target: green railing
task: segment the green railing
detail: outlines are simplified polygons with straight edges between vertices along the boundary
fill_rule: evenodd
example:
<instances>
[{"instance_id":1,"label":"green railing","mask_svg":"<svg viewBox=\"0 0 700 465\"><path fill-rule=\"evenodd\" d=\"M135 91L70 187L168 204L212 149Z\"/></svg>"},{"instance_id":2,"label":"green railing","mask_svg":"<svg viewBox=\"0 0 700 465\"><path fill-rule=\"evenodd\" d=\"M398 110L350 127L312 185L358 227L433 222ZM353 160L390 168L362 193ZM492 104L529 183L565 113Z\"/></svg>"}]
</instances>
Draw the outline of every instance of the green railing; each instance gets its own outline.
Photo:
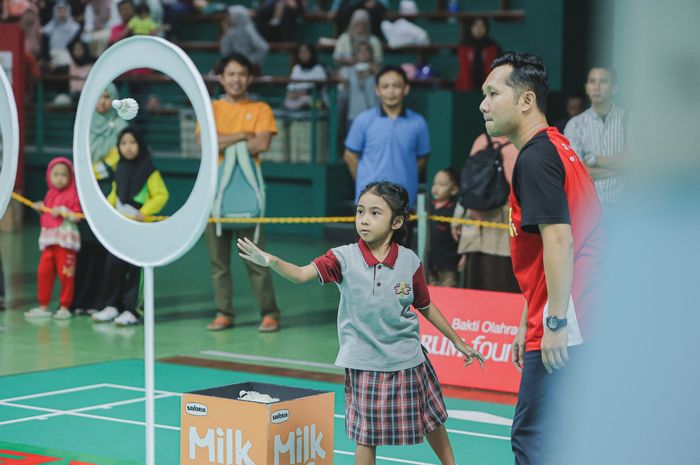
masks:
<instances>
[{"instance_id":1,"label":"green railing","mask_svg":"<svg viewBox=\"0 0 700 465\"><path fill-rule=\"evenodd\" d=\"M175 140L180 141L182 128L178 125L177 129L172 128L173 120L178 117L180 110L191 109L184 94L175 82L164 76L156 75L146 79L125 77L116 80L122 97L130 96L129 89L134 83L140 84L149 83L151 92L160 102L159 108L146 109L141 113L145 118L141 121L136 120L137 124L145 124L148 128L149 144L158 156L183 157L181 147L176 146ZM55 105L52 100L68 85L68 75L50 75L43 77L37 81L34 106L29 108L31 121L28 133L28 144L34 146L36 153L42 156L48 146L69 149L72 145L72 121L74 120L77 100L68 105ZM319 122L327 120L327 152L326 163L336 163L338 159L338 148L337 81L331 80L322 82L313 81L312 98L314 102L319 101L320 87L325 87L328 97L328 108L320 109L315 106L300 112L288 112L310 122L309 139L309 164L315 164L320 162L319 131ZM288 78L262 77L255 80L250 90L280 112L287 84L291 82ZM219 92L218 79L210 77L204 78L211 95L217 97ZM70 132L66 131L66 123L70 124ZM59 114L57 118L52 118L52 114ZM61 124L57 129L51 125Z\"/></svg>"}]
</instances>

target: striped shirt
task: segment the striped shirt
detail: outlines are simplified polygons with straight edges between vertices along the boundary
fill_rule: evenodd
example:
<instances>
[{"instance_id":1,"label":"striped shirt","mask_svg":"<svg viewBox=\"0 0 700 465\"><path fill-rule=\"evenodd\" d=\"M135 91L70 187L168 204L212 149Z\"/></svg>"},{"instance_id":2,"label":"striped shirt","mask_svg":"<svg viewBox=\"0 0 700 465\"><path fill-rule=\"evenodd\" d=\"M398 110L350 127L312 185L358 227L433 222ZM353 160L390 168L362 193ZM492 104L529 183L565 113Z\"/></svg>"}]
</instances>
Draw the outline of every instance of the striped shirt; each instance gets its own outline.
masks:
<instances>
[{"instance_id":1,"label":"striped shirt","mask_svg":"<svg viewBox=\"0 0 700 465\"><path fill-rule=\"evenodd\" d=\"M627 128L625 111L613 104L611 110L604 119L591 108L570 119L563 133L574 150L585 162L590 156L601 157L607 157L619 154L625 148L627 141ZM624 178L619 175L595 180L596 190L605 214L609 215L611 211L619 202L624 186Z\"/></svg>"}]
</instances>

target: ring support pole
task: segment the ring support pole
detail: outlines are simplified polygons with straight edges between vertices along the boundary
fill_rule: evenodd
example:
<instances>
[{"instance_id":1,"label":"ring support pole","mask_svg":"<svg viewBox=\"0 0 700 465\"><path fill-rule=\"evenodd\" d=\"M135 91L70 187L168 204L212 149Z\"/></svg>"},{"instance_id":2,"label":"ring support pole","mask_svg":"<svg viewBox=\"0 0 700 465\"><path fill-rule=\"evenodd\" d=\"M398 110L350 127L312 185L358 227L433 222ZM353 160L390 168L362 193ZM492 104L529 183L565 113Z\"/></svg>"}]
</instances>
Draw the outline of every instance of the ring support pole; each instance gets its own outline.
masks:
<instances>
[{"instance_id":1,"label":"ring support pole","mask_svg":"<svg viewBox=\"0 0 700 465\"><path fill-rule=\"evenodd\" d=\"M145 393L146 397L145 408L146 430L146 465L155 465L155 415L154 394L155 386L154 363L155 359L154 352L154 273L153 267L145 265L144 270L144 355L145 377Z\"/></svg>"}]
</instances>

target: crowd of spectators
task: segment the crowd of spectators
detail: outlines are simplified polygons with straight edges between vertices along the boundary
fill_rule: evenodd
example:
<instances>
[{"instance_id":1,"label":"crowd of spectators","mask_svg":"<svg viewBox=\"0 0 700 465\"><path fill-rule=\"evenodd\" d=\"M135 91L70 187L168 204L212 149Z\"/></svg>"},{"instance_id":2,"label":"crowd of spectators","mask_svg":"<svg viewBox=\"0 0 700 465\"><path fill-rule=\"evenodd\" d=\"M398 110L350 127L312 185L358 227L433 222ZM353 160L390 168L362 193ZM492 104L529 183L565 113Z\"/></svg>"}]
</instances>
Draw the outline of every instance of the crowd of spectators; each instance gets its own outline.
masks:
<instances>
[{"instance_id":1,"label":"crowd of spectators","mask_svg":"<svg viewBox=\"0 0 700 465\"><path fill-rule=\"evenodd\" d=\"M408 188L412 210L431 147L428 126L423 117L405 106L404 99L410 92L410 82L404 66L383 66L384 42L380 24L389 5L379 0L335 0L326 17L336 22L339 35L333 41L332 64L321 62L316 43L300 42L296 47L282 108L291 111L330 107L328 85L338 85L337 106L345 160L355 183L355 193L374 180L390 180ZM307 8L305 0L267 0L253 9L238 5L228 6L196 0L2 0L2 21L16 21L25 32L25 51L34 77L42 71L70 74L65 95L54 103L70 103L78 98L84 80L99 55L111 44L133 35L157 35L179 42L186 18L193 13L220 15L219 52L225 63L246 68L244 100L216 103L221 107L247 108L248 79L260 74L273 43L294 41ZM584 111L585 97L577 92L566 99L566 117L554 122L586 165L595 182L606 214L611 214L625 185L622 173L627 163L627 113L613 103L617 80L612 68L600 66L590 69L584 91L592 106ZM463 285L470 288L518 292L511 266L508 231L456 224L431 232L441 240L432 241L431 256L441 268L433 268L431 280L434 284ZM455 77L455 91L478 91L502 48L491 36L487 18L474 18L465 29L465 36L456 49L459 71ZM457 167L440 170L433 181L432 210L456 218L508 223L507 203L488 211L466 208L460 204L461 187ZM230 245L230 233L224 240L209 230L208 237L217 292L217 316L209 329L224 329L232 325L231 290L224 285L229 265L215 258ZM507 183L511 181L517 150L508 141L481 134L460 160L497 148ZM101 112L98 104L93 141L95 149L113 148L116 129L107 106ZM262 276L257 294L268 326L277 327L279 314L267 276ZM272 112L266 112L272 118L268 128L246 131L255 135L259 130L273 138L277 130ZM265 149L251 152L256 160L271 145L268 139ZM136 93L149 95L150 87L145 83ZM334 83L314 84L307 81L325 81L334 77ZM217 125L226 126L226 117L219 115ZM464 283L455 282L460 271L465 277ZM251 236L251 230L237 236ZM149 70L133 70L144 75ZM273 299L265 304L264 295Z\"/></svg>"}]
</instances>

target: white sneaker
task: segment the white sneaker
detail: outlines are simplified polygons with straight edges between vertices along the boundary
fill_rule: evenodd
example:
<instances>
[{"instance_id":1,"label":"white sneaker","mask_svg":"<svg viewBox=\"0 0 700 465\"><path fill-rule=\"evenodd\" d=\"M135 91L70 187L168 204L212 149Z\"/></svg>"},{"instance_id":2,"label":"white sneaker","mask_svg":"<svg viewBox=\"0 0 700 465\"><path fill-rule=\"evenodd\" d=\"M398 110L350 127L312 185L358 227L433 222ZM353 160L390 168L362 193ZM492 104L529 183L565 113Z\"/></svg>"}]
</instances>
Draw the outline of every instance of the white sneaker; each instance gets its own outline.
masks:
<instances>
[{"instance_id":1,"label":"white sneaker","mask_svg":"<svg viewBox=\"0 0 700 465\"><path fill-rule=\"evenodd\" d=\"M71 312L68 309L64 308L60 308L54 315L55 320L56 319L60 319L64 320L66 319L70 319L72 316Z\"/></svg>"},{"instance_id":2,"label":"white sneaker","mask_svg":"<svg viewBox=\"0 0 700 465\"><path fill-rule=\"evenodd\" d=\"M115 307L111 306L107 306L102 310L92 315L92 320L96 322L109 322L114 320L119 315L119 311Z\"/></svg>"},{"instance_id":3,"label":"white sneaker","mask_svg":"<svg viewBox=\"0 0 700 465\"><path fill-rule=\"evenodd\" d=\"M139 320L131 311L125 311L114 320L113 319L113 323L117 326L129 326L141 324Z\"/></svg>"},{"instance_id":4,"label":"white sneaker","mask_svg":"<svg viewBox=\"0 0 700 465\"><path fill-rule=\"evenodd\" d=\"M51 317L51 312L41 307L35 307L37 308L33 308L28 311L24 313L25 317L30 318L38 318Z\"/></svg>"}]
</instances>

